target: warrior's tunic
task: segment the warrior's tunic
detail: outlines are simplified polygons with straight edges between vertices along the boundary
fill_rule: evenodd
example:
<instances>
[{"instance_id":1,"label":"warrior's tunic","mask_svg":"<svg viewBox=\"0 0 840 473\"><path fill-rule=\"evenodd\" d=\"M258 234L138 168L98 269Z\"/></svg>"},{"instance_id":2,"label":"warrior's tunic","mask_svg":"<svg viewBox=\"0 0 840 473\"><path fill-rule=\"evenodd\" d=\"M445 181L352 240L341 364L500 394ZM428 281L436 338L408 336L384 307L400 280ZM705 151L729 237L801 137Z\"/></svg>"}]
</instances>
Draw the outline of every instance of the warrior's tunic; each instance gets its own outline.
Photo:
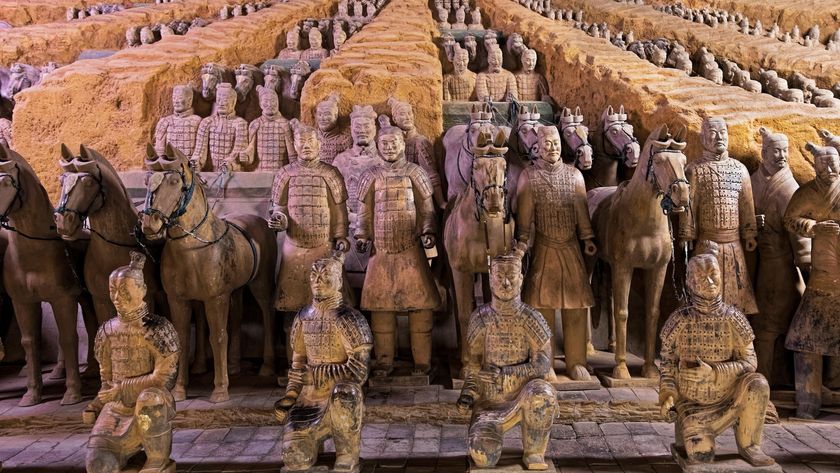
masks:
<instances>
[{"instance_id":1,"label":"warrior's tunic","mask_svg":"<svg viewBox=\"0 0 840 473\"><path fill-rule=\"evenodd\" d=\"M348 130L340 130L336 127L331 130L325 131L318 130L317 133L321 145L320 152L321 161L327 164L332 164L337 155L351 148L353 144L352 138Z\"/></svg>"},{"instance_id":2,"label":"warrior's tunic","mask_svg":"<svg viewBox=\"0 0 840 473\"><path fill-rule=\"evenodd\" d=\"M233 115L214 114L201 120L197 134L196 147L194 151L194 159L199 163L204 163L205 170L214 171L221 171L223 165L238 167L238 162L247 162L246 150L248 143L248 124L243 118ZM208 152L210 160L209 167L207 162Z\"/></svg>"},{"instance_id":3,"label":"warrior's tunic","mask_svg":"<svg viewBox=\"0 0 840 473\"><path fill-rule=\"evenodd\" d=\"M181 112L172 114L161 119L158 123L155 130L155 151L160 156L165 155L167 144L176 149L188 157L192 156L195 148L198 129L202 119L197 115L195 115L192 109Z\"/></svg>"},{"instance_id":4,"label":"warrior's tunic","mask_svg":"<svg viewBox=\"0 0 840 473\"><path fill-rule=\"evenodd\" d=\"M471 101L476 99L476 84L477 78L476 73L466 70L461 75L449 74L444 75L444 101Z\"/></svg>"},{"instance_id":5,"label":"warrior's tunic","mask_svg":"<svg viewBox=\"0 0 840 473\"><path fill-rule=\"evenodd\" d=\"M483 72L478 74L476 80L476 96L478 101L484 101L488 99L495 102L507 101L510 99L518 100L518 92L516 79L510 71L503 69L498 72Z\"/></svg>"},{"instance_id":6,"label":"warrior's tunic","mask_svg":"<svg viewBox=\"0 0 840 473\"><path fill-rule=\"evenodd\" d=\"M263 115L250 123L249 128L249 147L248 152L251 165L256 164L253 171L266 171L273 172L295 160L296 156L292 133L288 122L279 112L276 116L270 117Z\"/></svg>"}]
</instances>

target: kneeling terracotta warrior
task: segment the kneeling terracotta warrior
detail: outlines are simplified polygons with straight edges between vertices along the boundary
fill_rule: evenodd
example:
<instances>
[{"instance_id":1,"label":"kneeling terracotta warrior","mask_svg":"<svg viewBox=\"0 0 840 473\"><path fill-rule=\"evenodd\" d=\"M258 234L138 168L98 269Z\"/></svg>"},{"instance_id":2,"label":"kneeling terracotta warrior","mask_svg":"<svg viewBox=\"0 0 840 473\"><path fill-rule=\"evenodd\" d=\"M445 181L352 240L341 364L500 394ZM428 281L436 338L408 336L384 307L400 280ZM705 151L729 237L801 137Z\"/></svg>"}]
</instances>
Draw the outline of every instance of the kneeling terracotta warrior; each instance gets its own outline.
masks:
<instances>
[{"instance_id":1,"label":"kneeling terracotta warrior","mask_svg":"<svg viewBox=\"0 0 840 473\"><path fill-rule=\"evenodd\" d=\"M717 245L711 242L707 253L694 256L687 266L686 286L689 294L688 304L671 314L661 333L662 346L661 357L660 404L664 416L672 409L676 411L675 440L672 451L681 457L687 456L687 464L711 463L715 458L715 438L730 427L735 427L735 438L739 453L746 461L755 466L774 465L774 460L762 452L761 445L765 413L769 399L770 389L766 379L756 371L757 361L753 343L754 335L749 323L743 313L734 306L723 302L721 272L716 254Z\"/></svg>"},{"instance_id":2,"label":"kneeling terracotta warrior","mask_svg":"<svg viewBox=\"0 0 840 473\"><path fill-rule=\"evenodd\" d=\"M142 254L132 252L130 265L119 268L111 273L109 283L111 298L117 311L117 317L110 319L101 326L95 338L95 356L100 365L102 386L96 399L83 413L83 420L88 423L96 422L92 429L86 463L87 473L109 473L122 471L131 456L143 449L147 459L140 473L176 472L175 462L169 458L172 447L172 421L175 415L175 402L169 390L174 386L180 349L177 334L172 324L166 319L149 313L145 301L146 288L142 269L146 258Z\"/></svg>"},{"instance_id":3,"label":"kneeling terracotta warrior","mask_svg":"<svg viewBox=\"0 0 840 473\"><path fill-rule=\"evenodd\" d=\"M522 302L520 295L523 279L520 252L499 256L493 259L490 270L492 301L476 309L471 316L467 334L468 353L464 368L465 380L458 403L459 411L473 410L469 433L469 449L472 460L479 468L495 466L501 456L504 433L520 423L522 431L523 461L526 468L532 470L543 470L548 467L544 456L557 406L555 390L547 380L552 371L549 327L540 313Z\"/></svg>"},{"instance_id":4,"label":"kneeling terracotta warrior","mask_svg":"<svg viewBox=\"0 0 840 473\"><path fill-rule=\"evenodd\" d=\"M312 266L310 280L313 302L298 313L293 323L291 337L293 353L286 395L275 404L275 415L281 423L286 423L283 438L283 451L284 471L306 471L316 463L319 446L331 435L335 444L336 460L334 472L358 472L364 402L362 386L368 377L368 367L372 345L372 334L367 322L359 312L346 304L342 297L343 256L319 259Z\"/></svg>"}]
</instances>

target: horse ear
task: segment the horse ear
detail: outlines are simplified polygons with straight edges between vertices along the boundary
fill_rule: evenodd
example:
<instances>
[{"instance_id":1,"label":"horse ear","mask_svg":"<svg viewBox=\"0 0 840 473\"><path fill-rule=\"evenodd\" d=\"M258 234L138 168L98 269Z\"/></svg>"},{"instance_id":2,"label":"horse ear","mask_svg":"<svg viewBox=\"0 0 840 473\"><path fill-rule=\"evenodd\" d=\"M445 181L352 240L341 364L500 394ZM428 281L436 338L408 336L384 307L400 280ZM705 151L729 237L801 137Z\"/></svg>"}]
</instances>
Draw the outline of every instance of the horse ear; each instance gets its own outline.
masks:
<instances>
[{"instance_id":1,"label":"horse ear","mask_svg":"<svg viewBox=\"0 0 840 473\"><path fill-rule=\"evenodd\" d=\"M625 114L625 110L623 105L624 104L620 105L619 114Z\"/></svg>"},{"instance_id":2,"label":"horse ear","mask_svg":"<svg viewBox=\"0 0 840 473\"><path fill-rule=\"evenodd\" d=\"M94 154L92 150L83 144L81 144L80 147L80 157L82 161L94 161Z\"/></svg>"},{"instance_id":3,"label":"horse ear","mask_svg":"<svg viewBox=\"0 0 840 473\"><path fill-rule=\"evenodd\" d=\"M677 131L676 135L674 137L674 141L680 143L684 143L685 141L685 137L687 133L687 129L685 125L682 125Z\"/></svg>"},{"instance_id":4,"label":"horse ear","mask_svg":"<svg viewBox=\"0 0 840 473\"><path fill-rule=\"evenodd\" d=\"M146 148L146 157L150 160L154 160L157 158L157 154L154 148L151 143L147 143Z\"/></svg>"},{"instance_id":5,"label":"horse ear","mask_svg":"<svg viewBox=\"0 0 840 473\"><path fill-rule=\"evenodd\" d=\"M494 147L500 148L504 146L506 141L506 137L504 132L505 131L500 128L495 138L494 143L493 142Z\"/></svg>"},{"instance_id":6,"label":"horse ear","mask_svg":"<svg viewBox=\"0 0 840 473\"><path fill-rule=\"evenodd\" d=\"M576 106L575 110L574 115L581 115L580 107L578 106Z\"/></svg>"},{"instance_id":7,"label":"horse ear","mask_svg":"<svg viewBox=\"0 0 840 473\"><path fill-rule=\"evenodd\" d=\"M670 134L669 131L668 126L667 124L663 124L660 130L659 136L657 141L663 142L667 140Z\"/></svg>"},{"instance_id":8,"label":"horse ear","mask_svg":"<svg viewBox=\"0 0 840 473\"><path fill-rule=\"evenodd\" d=\"M833 136L828 130L824 129L823 129L819 131L820 136L824 138L824 139L828 139L832 137Z\"/></svg>"},{"instance_id":9,"label":"horse ear","mask_svg":"<svg viewBox=\"0 0 840 473\"><path fill-rule=\"evenodd\" d=\"M612 106L610 104L607 109L607 115L612 115L614 114L614 110Z\"/></svg>"},{"instance_id":10,"label":"horse ear","mask_svg":"<svg viewBox=\"0 0 840 473\"><path fill-rule=\"evenodd\" d=\"M171 146L171 144L167 144L166 149L166 155L172 158L177 161L184 163L188 162L187 157L178 149Z\"/></svg>"},{"instance_id":11,"label":"horse ear","mask_svg":"<svg viewBox=\"0 0 840 473\"><path fill-rule=\"evenodd\" d=\"M64 143L62 143L60 149L62 159L66 161L71 161L76 158L75 157L71 151L69 149Z\"/></svg>"}]
</instances>

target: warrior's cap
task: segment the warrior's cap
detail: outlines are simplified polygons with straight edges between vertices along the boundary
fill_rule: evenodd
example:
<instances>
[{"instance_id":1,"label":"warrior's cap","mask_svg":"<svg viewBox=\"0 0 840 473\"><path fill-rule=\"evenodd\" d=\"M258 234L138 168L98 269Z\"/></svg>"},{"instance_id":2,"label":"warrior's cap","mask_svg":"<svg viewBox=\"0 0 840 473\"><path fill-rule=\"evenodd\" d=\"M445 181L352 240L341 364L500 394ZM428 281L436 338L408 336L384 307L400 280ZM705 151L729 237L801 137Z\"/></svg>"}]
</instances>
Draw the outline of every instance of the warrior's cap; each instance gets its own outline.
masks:
<instances>
[{"instance_id":1,"label":"warrior's cap","mask_svg":"<svg viewBox=\"0 0 840 473\"><path fill-rule=\"evenodd\" d=\"M144 282L143 268L145 264L145 255L131 250L130 255L131 260L129 265L120 267L114 270L110 275L110 281L118 281L128 278L133 279L136 281Z\"/></svg>"},{"instance_id":2,"label":"warrior's cap","mask_svg":"<svg viewBox=\"0 0 840 473\"><path fill-rule=\"evenodd\" d=\"M368 105L354 105L350 117L351 120L361 119L376 120L377 115L372 106Z\"/></svg>"}]
</instances>

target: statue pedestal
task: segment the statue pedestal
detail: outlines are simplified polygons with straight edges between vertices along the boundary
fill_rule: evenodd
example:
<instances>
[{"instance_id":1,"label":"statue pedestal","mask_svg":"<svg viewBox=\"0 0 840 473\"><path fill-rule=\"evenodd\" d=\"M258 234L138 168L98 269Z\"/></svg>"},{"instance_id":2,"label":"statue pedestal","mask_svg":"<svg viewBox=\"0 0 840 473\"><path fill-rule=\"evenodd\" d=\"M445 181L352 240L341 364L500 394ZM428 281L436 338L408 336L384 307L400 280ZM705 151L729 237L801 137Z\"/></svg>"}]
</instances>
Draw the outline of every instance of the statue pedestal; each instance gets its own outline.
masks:
<instances>
[{"instance_id":1,"label":"statue pedestal","mask_svg":"<svg viewBox=\"0 0 840 473\"><path fill-rule=\"evenodd\" d=\"M429 373L424 375L414 375L411 371L414 363L403 361L394 361L394 369L391 375L383 377L377 376L370 376L367 384L371 387L410 387L429 386L438 368L434 364Z\"/></svg>"},{"instance_id":2,"label":"statue pedestal","mask_svg":"<svg viewBox=\"0 0 840 473\"><path fill-rule=\"evenodd\" d=\"M597 377L593 375L589 381L585 381L573 380L566 375L557 373L556 376L556 380L551 381L552 386L558 391L573 391L594 390L598 390L602 388L602 386Z\"/></svg>"},{"instance_id":3,"label":"statue pedestal","mask_svg":"<svg viewBox=\"0 0 840 473\"><path fill-rule=\"evenodd\" d=\"M499 461L495 467L491 468L481 468L474 465L472 460L468 460L469 465L468 472L473 473L511 472L517 472L536 471L534 470L529 470L524 467L521 454L516 454L512 452L506 452ZM546 458L549 467L545 470L540 470L541 472L556 473L556 468L553 463L549 458Z\"/></svg>"},{"instance_id":4,"label":"statue pedestal","mask_svg":"<svg viewBox=\"0 0 840 473\"><path fill-rule=\"evenodd\" d=\"M657 387L659 383L659 377L653 378L647 378L640 375L639 367L630 367L631 374L631 378L627 379L614 378L612 375L612 370L596 370L597 376L606 387L616 388Z\"/></svg>"},{"instance_id":5,"label":"statue pedestal","mask_svg":"<svg viewBox=\"0 0 840 473\"><path fill-rule=\"evenodd\" d=\"M716 455L715 461L711 463L695 464L689 464L683 450L672 444L671 449L672 456L684 473L783 473L783 469L777 464L761 467L755 467L746 462L738 454L730 454Z\"/></svg>"}]
</instances>

